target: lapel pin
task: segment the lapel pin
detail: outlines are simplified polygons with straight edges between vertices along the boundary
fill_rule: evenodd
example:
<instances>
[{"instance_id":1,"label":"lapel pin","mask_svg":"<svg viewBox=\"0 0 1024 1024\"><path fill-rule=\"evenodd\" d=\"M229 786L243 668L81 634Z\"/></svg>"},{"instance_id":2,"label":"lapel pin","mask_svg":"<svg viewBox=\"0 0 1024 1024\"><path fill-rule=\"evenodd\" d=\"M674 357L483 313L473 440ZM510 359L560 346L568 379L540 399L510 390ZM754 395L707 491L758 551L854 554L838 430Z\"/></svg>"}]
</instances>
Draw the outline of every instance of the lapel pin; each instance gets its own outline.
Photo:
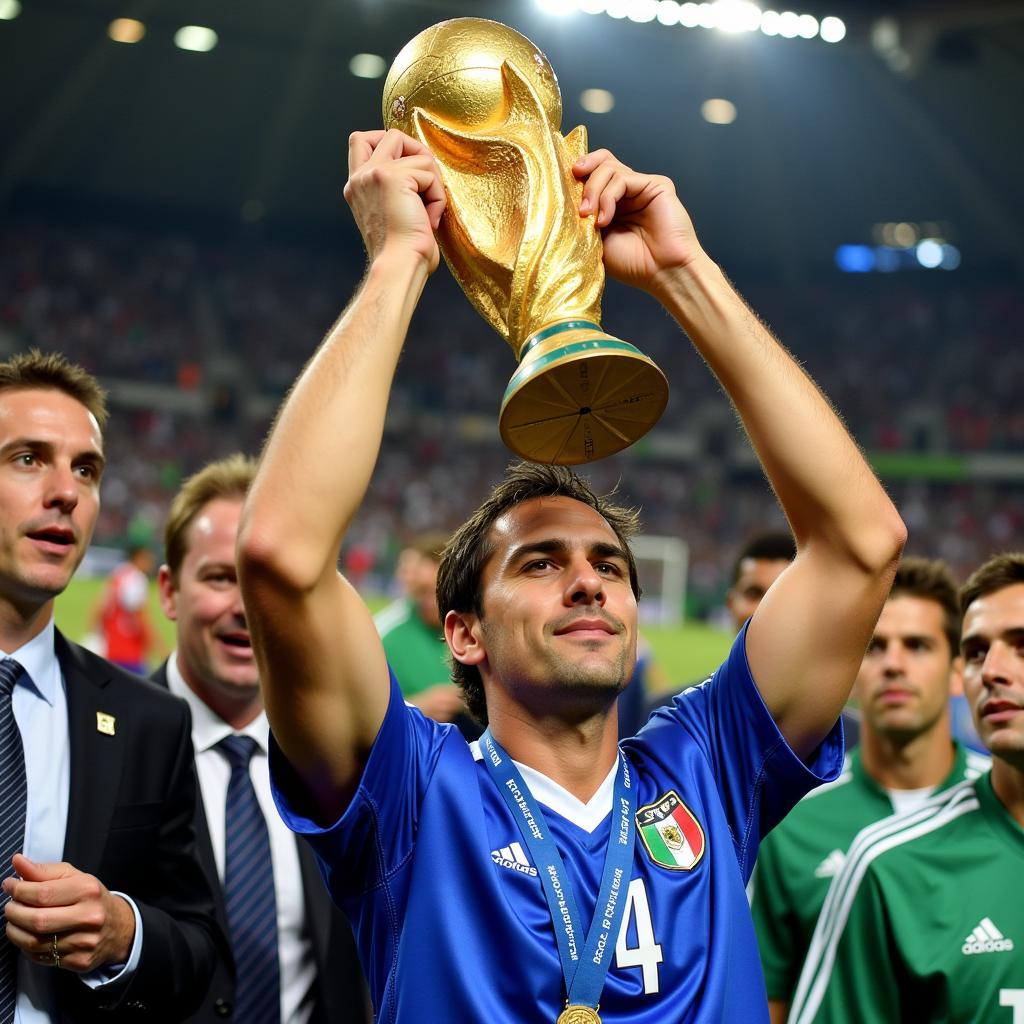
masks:
<instances>
[{"instance_id":1,"label":"lapel pin","mask_svg":"<svg viewBox=\"0 0 1024 1024\"><path fill-rule=\"evenodd\" d=\"M104 712L97 711L96 716L96 727L98 732L105 735L111 736L115 736L115 726L116 720L114 716Z\"/></svg>"}]
</instances>

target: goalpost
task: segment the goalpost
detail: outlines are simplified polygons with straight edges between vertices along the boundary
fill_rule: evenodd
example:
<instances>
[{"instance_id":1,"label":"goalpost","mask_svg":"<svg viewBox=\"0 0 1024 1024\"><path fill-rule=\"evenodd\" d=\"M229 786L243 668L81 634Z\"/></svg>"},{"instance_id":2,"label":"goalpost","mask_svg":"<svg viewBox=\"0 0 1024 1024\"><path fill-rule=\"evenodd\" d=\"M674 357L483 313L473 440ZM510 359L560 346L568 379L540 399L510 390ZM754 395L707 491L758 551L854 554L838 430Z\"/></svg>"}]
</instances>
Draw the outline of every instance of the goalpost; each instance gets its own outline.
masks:
<instances>
[{"instance_id":1,"label":"goalpost","mask_svg":"<svg viewBox=\"0 0 1024 1024\"><path fill-rule=\"evenodd\" d=\"M684 616L688 567L688 546L685 541L675 537L651 535L639 535L630 541L636 559L643 592L639 607L641 622L661 626L678 626L682 624Z\"/></svg>"}]
</instances>

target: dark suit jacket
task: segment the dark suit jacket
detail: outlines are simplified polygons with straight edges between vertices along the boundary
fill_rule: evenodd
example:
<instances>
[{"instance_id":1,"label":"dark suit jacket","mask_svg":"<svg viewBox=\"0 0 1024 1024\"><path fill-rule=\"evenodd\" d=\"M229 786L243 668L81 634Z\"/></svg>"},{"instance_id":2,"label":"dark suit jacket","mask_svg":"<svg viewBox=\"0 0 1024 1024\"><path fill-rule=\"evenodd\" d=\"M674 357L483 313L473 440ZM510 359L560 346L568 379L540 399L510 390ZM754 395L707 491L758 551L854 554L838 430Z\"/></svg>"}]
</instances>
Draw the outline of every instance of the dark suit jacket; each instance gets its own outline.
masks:
<instances>
[{"instance_id":1,"label":"dark suit jacket","mask_svg":"<svg viewBox=\"0 0 1024 1024\"><path fill-rule=\"evenodd\" d=\"M68 971L54 972L60 1018L64 1024L91 1024L96 1021L179 1021L195 1009L219 959L227 959L226 941L216 922L213 893L198 863L193 826L197 793L188 705L55 633L55 649L66 684L70 746L70 789L64 860L99 879L108 889L124 892L138 904L143 926L142 958L128 983L96 993ZM98 715L111 716L113 736L99 722Z\"/></svg>"},{"instance_id":2,"label":"dark suit jacket","mask_svg":"<svg viewBox=\"0 0 1024 1024\"><path fill-rule=\"evenodd\" d=\"M319 873L313 853L305 842L297 842L306 916L317 969L314 990L313 1024L362 1024L369 1019L367 991L351 930L347 920L333 904ZM199 1012L188 1020L194 1024L213 1024L230 1018L234 999L234 972L230 965L220 965L217 970ZM194 823L200 860L207 878L214 889L218 920L225 933L229 933L221 883L218 874L204 806L200 793ZM167 689L166 661L151 676L152 681Z\"/></svg>"}]
</instances>

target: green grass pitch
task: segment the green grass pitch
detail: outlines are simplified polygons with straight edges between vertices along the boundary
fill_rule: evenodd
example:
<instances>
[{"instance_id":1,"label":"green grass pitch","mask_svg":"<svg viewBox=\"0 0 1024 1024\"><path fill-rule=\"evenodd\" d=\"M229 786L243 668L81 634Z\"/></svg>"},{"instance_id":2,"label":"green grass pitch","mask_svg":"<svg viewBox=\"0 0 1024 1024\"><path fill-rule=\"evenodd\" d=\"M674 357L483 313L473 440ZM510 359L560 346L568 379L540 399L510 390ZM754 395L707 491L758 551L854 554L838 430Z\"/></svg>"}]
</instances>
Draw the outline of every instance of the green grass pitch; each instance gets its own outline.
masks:
<instances>
[{"instance_id":1,"label":"green grass pitch","mask_svg":"<svg viewBox=\"0 0 1024 1024\"><path fill-rule=\"evenodd\" d=\"M652 648L662 678L676 687L697 681L721 663L729 649L731 638L728 634L694 622L678 628L646 627L641 630ZM73 640L81 640L87 633L91 609L99 599L103 586L103 579L74 579L65 593L57 599L55 615L57 626ZM159 604L156 585L151 584L149 607L152 624L161 632L168 650L174 646L174 626L164 616ZM369 602L373 611L384 604L383 599Z\"/></svg>"}]
</instances>

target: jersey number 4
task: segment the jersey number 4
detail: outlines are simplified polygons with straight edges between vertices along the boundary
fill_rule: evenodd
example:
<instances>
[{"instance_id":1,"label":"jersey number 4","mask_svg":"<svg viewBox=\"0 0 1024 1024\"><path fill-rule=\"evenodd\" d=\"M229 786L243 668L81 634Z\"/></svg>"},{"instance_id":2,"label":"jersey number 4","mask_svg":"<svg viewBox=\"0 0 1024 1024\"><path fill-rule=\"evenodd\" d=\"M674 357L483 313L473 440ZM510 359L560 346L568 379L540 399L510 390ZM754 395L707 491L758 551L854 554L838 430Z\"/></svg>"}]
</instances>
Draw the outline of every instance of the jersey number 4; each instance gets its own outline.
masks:
<instances>
[{"instance_id":1,"label":"jersey number 4","mask_svg":"<svg viewBox=\"0 0 1024 1024\"><path fill-rule=\"evenodd\" d=\"M650 909L644 881L641 877L630 881L624 917L616 945L616 967L621 968L642 967L645 994L655 994L659 992L659 976L658 965L663 961L662 948L655 940ZM628 945L631 925L635 926L636 946Z\"/></svg>"}]
</instances>

